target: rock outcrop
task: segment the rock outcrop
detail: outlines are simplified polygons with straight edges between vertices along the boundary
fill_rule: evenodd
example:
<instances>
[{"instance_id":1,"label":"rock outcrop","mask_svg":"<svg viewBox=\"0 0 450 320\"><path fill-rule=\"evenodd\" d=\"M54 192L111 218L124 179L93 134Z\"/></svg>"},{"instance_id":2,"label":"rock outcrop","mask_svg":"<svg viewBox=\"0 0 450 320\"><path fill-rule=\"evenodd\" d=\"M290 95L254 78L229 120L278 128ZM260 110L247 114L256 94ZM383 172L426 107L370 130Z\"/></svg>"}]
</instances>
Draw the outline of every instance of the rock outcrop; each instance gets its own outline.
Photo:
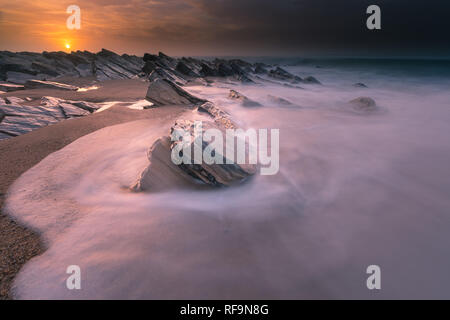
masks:
<instances>
[{"instance_id":1,"label":"rock outcrop","mask_svg":"<svg viewBox=\"0 0 450 320\"><path fill-rule=\"evenodd\" d=\"M266 96L268 97L269 101L278 105L287 106L289 106L294 105L291 102L283 98L270 95Z\"/></svg>"},{"instance_id":2,"label":"rock outcrop","mask_svg":"<svg viewBox=\"0 0 450 320\"><path fill-rule=\"evenodd\" d=\"M24 134L37 129L41 127L56 123L62 120L71 118L84 116L89 114L100 108L97 104L88 102L67 100L51 97L43 97L39 106L31 105L25 105L26 101L20 98L14 97L6 97L4 101L0 101L0 113L4 116L0 124L1 139L8 138Z\"/></svg>"},{"instance_id":3,"label":"rock outcrop","mask_svg":"<svg viewBox=\"0 0 450 320\"><path fill-rule=\"evenodd\" d=\"M349 103L355 111L364 112L373 112L378 110L375 100L369 97L360 97L349 101Z\"/></svg>"},{"instance_id":4,"label":"rock outcrop","mask_svg":"<svg viewBox=\"0 0 450 320\"><path fill-rule=\"evenodd\" d=\"M164 79L156 79L155 81L151 82L147 90L146 99L154 104L155 108L156 107L167 105L189 105L202 104L206 102L206 101L193 96L172 82L168 80Z\"/></svg>"},{"instance_id":5,"label":"rock outcrop","mask_svg":"<svg viewBox=\"0 0 450 320\"><path fill-rule=\"evenodd\" d=\"M21 52L16 53L5 51L0 51L0 79L10 83L23 84L29 80L46 80L55 78L61 76L71 76L80 77L93 76L100 80L132 78L141 72L144 62L142 58L125 54L120 56L110 51L104 49L96 54L86 51L78 51L70 53L58 52L45 52L41 53Z\"/></svg>"},{"instance_id":6,"label":"rock outcrop","mask_svg":"<svg viewBox=\"0 0 450 320\"><path fill-rule=\"evenodd\" d=\"M254 107L261 106L261 104L248 98L240 93L234 90L230 90L229 95L228 97L233 100L238 100L243 106L250 107Z\"/></svg>"},{"instance_id":7,"label":"rock outcrop","mask_svg":"<svg viewBox=\"0 0 450 320\"><path fill-rule=\"evenodd\" d=\"M23 85L19 85L8 83L0 83L0 91L9 92L17 91L19 90L23 90L25 89Z\"/></svg>"}]
</instances>

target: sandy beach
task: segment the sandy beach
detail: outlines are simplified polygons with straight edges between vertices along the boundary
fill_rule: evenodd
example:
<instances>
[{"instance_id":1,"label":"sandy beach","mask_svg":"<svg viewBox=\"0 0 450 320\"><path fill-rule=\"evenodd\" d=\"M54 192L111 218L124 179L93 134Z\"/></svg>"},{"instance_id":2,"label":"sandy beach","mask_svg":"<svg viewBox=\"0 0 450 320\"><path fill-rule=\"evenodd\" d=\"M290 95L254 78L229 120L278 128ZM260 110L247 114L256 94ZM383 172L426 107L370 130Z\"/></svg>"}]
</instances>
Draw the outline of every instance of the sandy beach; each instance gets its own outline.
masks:
<instances>
[{"instance_id":1,"label":"sandy beach","mask_svg":"<svg viewBox=\"0 0 450 320\"><path fill-rule=\"evenodd\" d=\"M48 155L58 150L85 135L105 127L126 122L143 119L173 119L185 109L181 107L167 107L159 109L135 110L120 106L116 106L102 112L75 119L69 119L47 127L42 128L24 135L0 141L0 206L1 208L9 186L23 173L38 163ZM10 299L9 291L14 277L28 260L44 251L45 247L36 232L15 221L5 214L0 213L0 299ZM58 90L44 90L40 89L19 91L1 95L1 97L9 96L38 99L47 95L67 99L93 101L92 102L140 100L144 97L148 85L138 80L114 80L100 83L101 89L85 92L66 92ZM86 85L91 83L91 79L76 80L77 84ZM66 82L73 83L73 79L66 79Z\"/></svg>"}]
</instances>

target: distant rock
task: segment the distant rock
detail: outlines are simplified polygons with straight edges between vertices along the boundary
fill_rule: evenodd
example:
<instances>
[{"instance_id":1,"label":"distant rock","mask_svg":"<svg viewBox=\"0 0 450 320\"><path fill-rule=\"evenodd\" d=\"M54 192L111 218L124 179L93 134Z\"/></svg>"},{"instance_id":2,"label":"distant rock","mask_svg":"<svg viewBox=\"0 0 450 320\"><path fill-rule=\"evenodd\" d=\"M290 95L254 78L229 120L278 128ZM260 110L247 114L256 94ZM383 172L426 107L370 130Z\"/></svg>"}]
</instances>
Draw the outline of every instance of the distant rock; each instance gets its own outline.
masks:
<instances>
[{"instance_id":1,"label":"distant rock","mask_svg":"<svg viewBox=\"0 0 450 320\"><path fill-rule=\"evenodd\" d=\"M184 75L191 77L198 77L200 76L196 73L183 62L181 61L179 62L178 62L175 69Z\"/></svg>"},{"instance_id":2,"label":"distant rock","mask_svg":"<svg viewBox=\"0 0 450 320\"><path fill-rule=\"evenodd\" d=\"M321 82L314 77L312 76L308 76L304 78L303 78L302 82L304 83L311 84L321 84Z\"/></svg>"},{"instance_id":3,"label":"distant rock","mask_svg":"<svg viewBox=\"0 0 450 320\"><path fill-rule=\"evenodd\" d=\"M202 104L206 102L206 101L193 96L172 82L168 80L164 79L158 79L152 82L151 82L147 90L146 99L151 102L157 107L167 105L189 105Z\"/></svg>"},{"instance_id":4,"label":"distant rock","mask_svg":"<svg viewBox=\"0 0 450 320\"><path fill-rule=\"evenodd\" d=\"M28 89L36 89L40 88L53 89L64 90L71 91L75 91L79 89L79 87L74 86L60 83L56 82L48 81L32 80L28 80L25 84L25 88Z\"/></svg>"},{"instance_id":5,"label":"distant rock","mask_svg":"<svg viewBox=\"0 0 450 320\"><path fill-rule=\"evenodd\" d=\"M121 56L107 50L104 49L96 54L85 51L78 51L69 53L61 52L45 52L41 53L21 52L16 53L5 51L0 51L0 80L4 80L11 83L22 84L29 80L46 80L61 76L85 77L90 76L94 76L101 80L131 78L139 74L144 64L144 60L138 57L125 54Z\"/></svg>"},{"instance_id":6,"label":"distant rock","mask_svg":"<svg viewBox=\"0 0 450 320\"><path fill-rule=\"evenodd\" d=\"M19 104L25 102L25 100L21 98L17 97L9 96L11 97L5 97L4 100L6 104Z\"/></svg>"},{"instance_id":7,"label":"distant rock","mask_svg":"<svg viewBox=\"0 0 450 320\"><path fill-rule=\"evenodd\" d=\"M354 110L364 112L372 112L378 110L375 100L369 97L360 97L349 101L349 103L353 108Z\"/></svg>"},{"instance_id":8,"label":"distant rock","mask_svg":"<svg viewBox=\"0 0 450 320\"><path fill-rule=\"evenodd\" d=\"M265 64L261 63L256 63L255 66L254 73L257 74L266 74L268 73L268 69L267 71Z\"/></svg>"},{"instance_id":9,"label":"distant rock","mask_svg":"<svg viewBox=\"0 0 450 320\"><path fill-rule=\"evenodd\" d=\"M0 83L0 91L9 92L11 92L20 90L24 90L25 89L23 85L20 85L8 83Z\"/></svg>"},{"instance_id":10,"label":"distant rock","mask_svg":"<svg viewBox=\"0 0 450 320\"><path fill-rule=\"evenodd\" d=\"M356 83L352 85L355 87L360 88L367 88L367 86L363 83Z\"/></svg>"},{"instance_id":11,"label":"distant rock","mask_svg":"<svg viewBox=\"0 0 450 320\"><path fill-rule=\"evenodd\" d=\"M238 92L234 90L230 90L229 92L229 96L228 97L233 100L237 100L240 101L243 106L250 107L254 107L261 106L261 104L255 101L251 100L245 96Z\"/></svg>"},{"instance_id":12,"label":"distant rock","mask_svg":"<svg viewBox=\"0 0 450 320\"><path fill-rule=\"evenodd\" d=\"M289 106L294 105L291 102L283 98L274 96L272 95L267 95L268 99L273 103L280 105Z\"/></svg>"},{"instance_id":13,"label":"distant rock","mask_svg":"<svg viewBox=\"0 0 450 320\"><path fill-rule=\"evenodd\" d=\"M287 81L296 82L300 82L303 80L300 77L292 74L280 67L276 67L276 69L270 70L268 75L273 78L275 79Z\"/></svg>"}]
</instances>

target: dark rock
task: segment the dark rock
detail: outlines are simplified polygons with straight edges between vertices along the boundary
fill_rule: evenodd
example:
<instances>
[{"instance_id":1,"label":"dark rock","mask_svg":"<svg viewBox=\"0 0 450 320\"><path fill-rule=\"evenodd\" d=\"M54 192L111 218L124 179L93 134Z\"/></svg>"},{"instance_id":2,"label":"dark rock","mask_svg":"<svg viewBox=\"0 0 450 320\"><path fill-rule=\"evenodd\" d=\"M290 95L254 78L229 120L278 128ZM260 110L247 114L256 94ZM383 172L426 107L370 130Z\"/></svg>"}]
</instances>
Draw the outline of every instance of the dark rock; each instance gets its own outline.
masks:
<instances>
[{"instance_id":1,"label":"dark rock","mask_svg":"<svg viewBox=\"0 0 450 320\"><path fill-rule=\"evenodd\" d=\"M3 112L0 108L0 124L3 119L4 119L5 115L4 110Z\"/></svg>"},{"instance_id":2,"label":"dark rock","mask_svg":"<svg viewBox=\"0 0 450 320\"><path fill-rule=\"evenodd\" d=\"M305 77L302 81L303 83L312 84L321 84L321 82L314 77L312 76L309 76Z\"/></svg>"},{"instance_id":3,"label":"dark rock","mask_svg":"<svg viewBox=\"0 0 450 320\"><path fill-rule=\"evenodd\" d=\"M360 97L349 101L349 103L353 108L354 110L364 112L372 112L378 110L376 103L372 98L368 97Z\"/></svg>"},{"instance_id":4,"label":"dark rock","mask_svg":"<svg viewBox=\"0 0 450 320\"><path fill-rule=\"evenodd\" d=\"M261 63L257 63L256 62L255 67L254 73L259 74L267 74L268 72L268 71L265 66L265 65Z\"/></svg>"},{"instance_id":5,"label":"dark rock","mask_svg":"<svg viewBox=\"0 0 450 320\"><path fill-rule=\"evenodd\" d=\"M212 68L206 64L205 63L201 63L200 75L206 77L208 76L213 77L219 76L219 74L217 70Z\"/></svg>"},{"instance_id":6,"label":"dark rock","mask_svg":"<svg viewBox=\"0 0 450 320\"><path fill-rule=\"evenodd\" d=\"M185 62L179 61L181 62L178 62L175 69L182 74L191 77L199 77L199 75L197 74L184 63Z\"/></svg>"},{"instance_id":7,"label":"dark rock","mask_svg":"<svg viewBox=\"0 0 450 320\"><path fill-rule=\"evenodd\" d=\"M280 67L276 67L278 68L269 71L269 76L276 79L287 81L292 81L301 82L302 80L301 78L292 74L285 70Z\"/></svg>"},{"instance_id":8,"label":"dark rock","mask_svg":"<svg viewBox=\"0 0 450 320\"><path fill-rule=\"evenodd\" d=\"M281 105L287 106L294 105L291 102L283 98L274 96L273 95L269 95L267 96L270 101L276 104Z\"/></svg>"},{"instance_id":9,"label":"dark rock","mask_svg":"<svg viewBox=\"0 0 450 320\"><path fill-rule=\"evenodd\" d=\"M247 107L251 107L262 106L259 103L252 100L251 100L245 96L238 92L234 90L230 90L229 95L228 97L233 100L237 100L241 102L242 105Z\"/></svg>"},{"instance_id":10,"label":"dark rock","mask_svg":"<svg viewBox=\"0 0 450 320\"><path fill-rule=\"evenodd\" d=\"M144 62L149 62L149 61L153 62L158 60L158 56L156 55L151 54L147 53L145 53L143 59Z\"/></svg>"},{"instance_id":11,"label":"dark rock","mask_svg":"<svg viewBox=\"0 0 450 320\"><path fill-rule=\"evenodd\" d=\"M156 106L173 105L189 105L202 104L207 101L193 96L172 82L166 79L158 79L150 83L146 96L146 99L151 102Z\"/></svg>"},{"instance_id":12,"label":"dark rock","mask_svg":"<svg viewBox=\"0 0 450 320\"><path fill-rule=\"evenodd\" d=\"M360 88L367 88L367 86L363 83L356 83L352 85L355 87Z\"/></svg>"}]
</instances>

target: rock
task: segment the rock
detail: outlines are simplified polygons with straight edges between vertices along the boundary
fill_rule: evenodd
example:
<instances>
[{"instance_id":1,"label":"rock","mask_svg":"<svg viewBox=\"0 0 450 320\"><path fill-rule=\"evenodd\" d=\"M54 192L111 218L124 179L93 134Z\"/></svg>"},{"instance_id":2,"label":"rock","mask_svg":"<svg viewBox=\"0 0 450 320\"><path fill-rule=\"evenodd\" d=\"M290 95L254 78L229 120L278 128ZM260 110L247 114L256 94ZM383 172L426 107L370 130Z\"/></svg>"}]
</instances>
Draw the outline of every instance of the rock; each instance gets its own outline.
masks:
<instances>
[{"instance_id":1,"label":"rock","mask_svg":"<svg viewBox=\"0 0 450 320\"><path fill-rule=\"evenodd\" d=\"M178 165L185 173L197 180L211 186L229 186L243 181L243 180L256 173L257 166L250 164L239 164L235 163L231 164L226 164L226 159L224 155L226 146L223 150L215 150L215 159L220 158L223 164L208 164L204 161L200 164L183 164ZM175 131L184 132L188 132L191 138L190 143L191 150L193 150L195 145L200 146L203 152L208 145L207 142L200 143L199 139L195 139L194 130L194 122L189 120L177 120L175 124L171 128L171 135ZM222 132L223 137L227 136L223 128L214 122L202 121L202 135L206 130L213 129L218 130ZM182 141L173 141L170 147L172 151ZM191 156L193 160L193 153Z\"/></svg>"},{"instance_id":2,"label":"rock","mask_svg":"<svg viewBox=\"0 0 450 320\"><path fill-rule=\"evenodd\" d=\"M185 64L186 63L180 61L176 66L176 70L184 75L191 77L199 77L199 75L197 74Z\"/></svg>"},{"instance_id":3,"label":"rock","mask_svg":"<svg viewBox=\"0 0 450 320\"><path fill-rule=\"evenodd\" d=\"M28 117L10 116L6 116L0 124L0 131L5 132L10 135L15 136L21 135L32 131L44 126L57 122L57 120L53 118L39 115L35 115Z\"/></svg>"},{"instance_id":4,"label":"rock","mask_svg":"<svg viewBox=\"0 0 450 320\"><path fill-rule=\"evenodd\" d=\"M205 63L201 63L201 68L199 72L201 76L207 77L207 76L211 77L215 77L219 76L219 75L218 71L214 69Z\"/></svg>"},{"instance_id":5,"label":"rock","mask_svg":"<svg viewBox=\"0 0 450 320\"><path fill-rule=\"evenodd\" d=\"M104 49L96 54L85 51L78 51L69 53L61 52L44 52L41 54L37 53L21 52L15 53L4 51L0 52L0 79L13 83L23 84L29 80L43 80L61 76L76 76L80 77L95 76L101 80L112 79L131 78L137 75L143 67L144 63L143 59L138 57L124 54L120 56L110 51Z\"/></svg>"},{"instance_id":6,"label":"rock","mask_svg":"<svg viewBox=\"0 0 450 320\"><path fill-rule=\"evenodd\" d=\"M254 73L259 74L267 74L268 72L268 71L265 66L265 65L261 63L257 63L256 62L255 67Z\"/></svg>"},{"instance_id":7,"label":"rock","mask_svg":"<svg viewBox=\"0 0 450 320\"><path fill-rule=\"evenodd\" d=\"M57 98L51 97L43 97L41 100L41 106L52 109L60 109L64 118L68 119L69 118L84 116L89 114L100 108L95 104L87 102L81 101L75 101L65 100Z\"/></svg>"},{"instance_id":8,"label":"rock","mask_svg":"<svg viewBox=\"0 0 450 320\"><path fill-rule=\"evenodd\" d=\"M367 86L363 83L356 83L352 85L355 87L360 88L367 88Z\"/></svg>"},{"instance_id":9,"label":"rock","mask_svg":"<svg viewBox=\"0 0 450 320\"><path fill-rule=\"evenodd\" d=\"M7 132L2 132L0 129L0 140L2 140L14 137L16 135L12 135Z\"/></svg>"},{"instance_id":10,"label":"rock","mask_svg":"<svg viewBox=\"0 0 450 320\"><path fill-rule=\"evenodd\" d=\"M372 112L378 110L376 103L372 98L368 97L360 97L349 101L349 103L353 108L353 109L357 111L368 112Z\"/></svg>"},{"instance_id":11,"label":"rock","mask_svg":"<svg viewBox=\"0 0 450 320\"><path fill-rule=\"evenodd\" d=\"M23 85L12 84L8 83L0 83L0 91L9 92L11 92L19 90L23 90L25 89Z\"/></svg>"},{"instance_id":12,"label":"rock","mask_svg":"<svg viewBox=\"0 0 450 320\"><path fill-rule=\"evenodd\" d=\"M0 108L0 124L3 119L4 119L5 115L4 110L3 112Z\"/></svg>"},{"instance_id":13,"label":"rock","mask_svg":"<svg viewBox=\"0 0 450 320\"><path fill-rule=\"evenodd\" d=\"M32 80L28 80L25 84L25 88L28 89L35 89L40 88L55 89L71 91L75 91L79 89L79 87L74 86L60 83L56 82L48 81Z\"/></svg>"},{"instance_id":14,"label":"rock","mask_svg":"<svg viewBox=\"0 0 450 320\"><path fill-rule=\"evenodd\" d=\"M208 101L197 108L197 111L201 113L205 113L212 117L217 124L223 128L228 129L236 129L237 127L233 121L231 119L230 115L224 111L222 110L212 103Z\"/></svg>"},{"instance_id":15,"label":"rock","mask_svg":"<svg viewBox=\"0 0 450 320\"><path fill-rule=\"evenodd\" d=\"M5 101L6 104L20 104L26 101L22 99L22 98L10 96L11 97L5 97L4 101Z\"/></svg>"},{"instance_id":16,"label":"rock","mask_svg":"<svg viewBox=\"0 0 450 320\"><path fill-rule=\"evenodd\" d=\"M251 100L245 96L238 92L234 90L230 90L229 95L228 97L233 100L239 100L243 106L250 107L262 106L258 102Z\"/></svg>"},{"instance_id":17,"label":"rock","mask_svg":"<svg viewBox=\"0 0 450 320\"><path fill-rule=\"evenodd\" d=\"M193 96L172 82L168 80L164 79L158 79L150 83L146 96L146 99L151 102L157 107L167 105L189 105L202 104L206 102L206 101Z\"/></svg>"},{"instance_id":18,"label":"rock","mask_svg":"<svg viewBox=\"0 0 450 320\"><path fill-rule=\"evenodd\" d=\"M268 99L273 103L280 105L289 106L294 105L289 101L280 97L278 97L271 95L267 95Z\"/></svg>"},{"instance_id":19,"label":"rock","mask_svg":"<svg viewBox=\"0 0 450 320\"><path fill-rule=\"evenodd\" d=\"M143 171L140 176L130 189L135 192L140 192L144 191L153 192L158 192L173 188L193 188L198 187L198 183L194 182L192 177L171 161L171 151L170 147L171 143L170 137L166 136L158 139L151 147L148 152L149 165Z\"/></svg>"},{"instance_id":20,"label":"rock","mask_svg":"<svg viewBox=\"0 0 450 320\"><path fill-rule=\"evenodd\" d=\"M303 83L312 84L321 84L321 82L314 77L312 76L309 76L305 77L302 81Z\"/></svg>"},{"instance_id":21,"label":"rock","mask_svg":"<svg viewBox=\"0 0 450 320\"><path fill-rule=\"evenodd\" d=\"M286 81L301 82L302 80L301 78L292 74L285 70L280 67L275 68L277 69L270 70L268 75L273 78Z\"/></svg>"}]
</instances>

